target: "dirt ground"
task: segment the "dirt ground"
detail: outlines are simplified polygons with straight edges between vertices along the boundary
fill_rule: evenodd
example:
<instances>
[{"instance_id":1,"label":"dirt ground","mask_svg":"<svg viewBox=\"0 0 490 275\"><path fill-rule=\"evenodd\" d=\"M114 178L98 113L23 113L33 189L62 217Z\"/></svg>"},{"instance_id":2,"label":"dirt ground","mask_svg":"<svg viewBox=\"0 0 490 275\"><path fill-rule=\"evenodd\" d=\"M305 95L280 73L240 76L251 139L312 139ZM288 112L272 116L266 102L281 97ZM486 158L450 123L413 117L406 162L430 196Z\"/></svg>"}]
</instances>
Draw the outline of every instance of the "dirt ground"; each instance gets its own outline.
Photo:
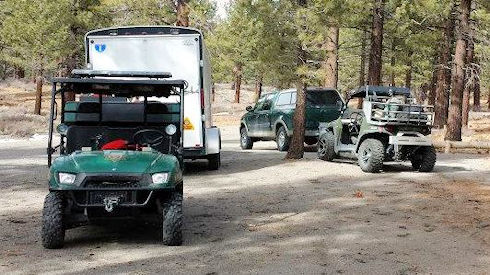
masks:
<instances>
[{"instance_id":1,"label":"dirt ground","mask_svg":"<svg viewBox=\"0 0 490 275\"><path fill-rule=\"evenodd\" d=\"M324 162L316 159L314 148L310 147L303 161L284 161L284 154L276 151L274 142L256 143L252 151L239 150L237 127L223 127L223 167L218 171L206 171L204 162L189 163L185 175L184 204L184 244L180 247L165 247L158 242L158 231L149 226L139 224L121 223L113 227L87 226L67 231L65 248L60 250L46 250L41 247L39 234L42 204L47 191L48 170L46 166L45 151L46 141L42 138L21 141L9 140L0 141L0 190L0 273L127 273L146 274L150 273L187 274L333 274L337 273L354 274L488 274L490 269L490 158L486 155L439 154L435 172L426 174L411 171L409 164L388 164L381 174L366 174L350 161Z\"/></svg>"}]
</instances>

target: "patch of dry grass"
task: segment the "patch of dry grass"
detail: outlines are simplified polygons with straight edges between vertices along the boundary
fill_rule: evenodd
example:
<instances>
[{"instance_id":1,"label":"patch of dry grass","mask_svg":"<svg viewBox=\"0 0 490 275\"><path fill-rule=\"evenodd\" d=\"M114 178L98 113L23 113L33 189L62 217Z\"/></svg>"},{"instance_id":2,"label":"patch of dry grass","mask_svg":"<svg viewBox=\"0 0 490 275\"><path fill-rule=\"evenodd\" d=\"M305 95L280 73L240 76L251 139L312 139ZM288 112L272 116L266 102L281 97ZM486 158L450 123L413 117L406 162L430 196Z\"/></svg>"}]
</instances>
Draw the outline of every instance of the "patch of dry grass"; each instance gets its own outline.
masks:
<instances>
[{"instance_id":1,"label":"patch of dry grass","mask_svg":"<svg viewBox=\"0 0 490 275\"><path fill-rule=\"evenodd\" d=\"M22 106L0 106L0 135L3 135L19 137L29 137L37 133L46 133L48 128L48 120L47 116L39 115L35 115L29 110Z\"/></svg>"}]
</instances>

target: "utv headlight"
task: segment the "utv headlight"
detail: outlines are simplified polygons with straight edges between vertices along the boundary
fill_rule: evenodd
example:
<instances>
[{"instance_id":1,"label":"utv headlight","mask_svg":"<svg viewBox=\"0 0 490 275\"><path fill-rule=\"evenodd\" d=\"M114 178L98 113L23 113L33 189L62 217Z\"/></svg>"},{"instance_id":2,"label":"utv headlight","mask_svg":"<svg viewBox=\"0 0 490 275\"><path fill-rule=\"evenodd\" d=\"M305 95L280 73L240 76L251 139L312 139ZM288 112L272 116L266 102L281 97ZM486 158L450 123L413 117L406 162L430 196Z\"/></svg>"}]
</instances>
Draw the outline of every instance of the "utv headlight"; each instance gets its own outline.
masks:
<instances>
[{"instance_id":1,"label":"utv headlight","mask_svg":"<svg viewBox=\"0 0 490 275\"><path fill-rule=\"evenodd\" d=\"M175 134L177 130L176 126L173 124L168 124L170 125L166 126L165 130L166 134L171 136Z\"/></svg>"},{"instance_id":2,"label":"utv headlight","mask_svg":"<svg viewBox=\"0 0 490 275\"><path fill-rule=\"evenodd\" d=\"M168 173L156 173L152 175L152 182L155 184L160 184L167 183L169 175Z\"/></svg>"},{"instance_id":3,"label":"utv headlight","mask_svg":"<svg viewBox=\"0 0 490 275\"><path fill-rule=\"evenodd\" d=\"M62 184L72 184L74 183L76 178L76 174L64 173L58 173L59 182Z\"/></svg>"}]
</instances>

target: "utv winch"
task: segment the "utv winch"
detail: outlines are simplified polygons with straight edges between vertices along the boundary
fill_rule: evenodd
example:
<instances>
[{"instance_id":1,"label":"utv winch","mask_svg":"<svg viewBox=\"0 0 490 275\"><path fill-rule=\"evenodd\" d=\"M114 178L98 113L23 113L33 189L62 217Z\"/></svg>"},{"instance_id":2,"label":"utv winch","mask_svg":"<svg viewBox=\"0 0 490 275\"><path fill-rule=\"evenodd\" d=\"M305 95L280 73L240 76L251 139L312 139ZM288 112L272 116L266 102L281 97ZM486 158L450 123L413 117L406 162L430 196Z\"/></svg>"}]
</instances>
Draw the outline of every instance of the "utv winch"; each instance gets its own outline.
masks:
<instances>
[{"instance_id":1,"label":"utv winch","mask_svg":"<svg viewBox=\"0 0 490 275\"><path fill-rule=\"evenodd\" d=\"M48 163L50 167L49 192L45 199L42 222L42 245L47 248L60 248L64 245L65 230L94 222L102 222L113 219L125 219L144 220L157 225L161 228L162 242L167 245L178 245L182 244L183 152L183 126L184 90L187 84L182 80L169 80L169 73L74 70L70 78L52 78L51 110L49 124ZM59 119L60 124L56 127L60 141L58 145L53 146L54 123ZM59 150L60 155L52 160L52 154Z\"/></svg>"},{"instance_id":2,"label":"utv winch","mask_svg":"<svg viewBox=\"0 0 490 275\"><path fill-rule=\"evenodd\" d=\"M411 161L412 167L421 172L429 172L433 170L436 160L436 152L429 137L433 121L433 106L424 105L416 103L408 88L373 86L363 86L349 94L347 103L343 108L341 116L336 120L329 123L320 123L320 136L318 146L318 157L323 160L330 161L338 157L357 158L360 168L365 172L379 172L383 167L384 161ZM363 100L362 109L358 109L354 106L349 106L356 98Z\"/></svg>"}]
</instances>

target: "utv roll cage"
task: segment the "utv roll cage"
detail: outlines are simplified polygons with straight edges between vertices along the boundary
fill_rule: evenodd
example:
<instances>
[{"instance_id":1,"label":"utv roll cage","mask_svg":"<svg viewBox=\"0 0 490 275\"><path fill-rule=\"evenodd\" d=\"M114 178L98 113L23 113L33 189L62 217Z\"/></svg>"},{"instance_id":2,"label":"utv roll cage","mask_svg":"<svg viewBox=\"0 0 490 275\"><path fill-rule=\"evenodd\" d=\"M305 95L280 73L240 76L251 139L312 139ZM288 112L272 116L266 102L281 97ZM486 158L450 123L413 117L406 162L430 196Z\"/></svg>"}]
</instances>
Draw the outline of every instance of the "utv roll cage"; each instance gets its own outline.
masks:
<instances>
[{"instance_id":1,"label":"utv roll cage","mask_svg":"<svg viewBox=\"0 0 490 275\"><path fill-rule=\"evenodd\" d=\"M351 92L348 98L364 98L365 105L364 110L366 117L372 124L379 125L402 125L425 126L432 126L433 122L434 106L428 105L418 104L412 96L409 88L402 87L371 86L367 85L359 88ZM395 96L400 96L404 97L405 102L394 100Z\"/></svg>"},{"instance_id":2,"label":"utv roll cage","mask_svg":"<svg viewBox=\"0 0 490 275\"><path fill-rule=\"evenodd\" d=\"M65 143L66 136L60 135L60 144L53 147L53 139L54 123L58 116L57 112L58 108L56 97L60 94L61 104L60 124L64 124L67 120L66 110L66 93L70 92L76 94L91 94L95 96L92 100L73 103L92 103L97 108L90 107L90 113L78 114L74 109L69 110L71 124L78 120L73 117L81 116L84 122L94 126L100 126L107 122L104 118L104 104L110 102L105 100L114 97L144 97L143 106L138 106L142 113L142 117L137 119L125 117L121 124L129 124L148 127L165 122L161 120L170 117L179 130L179 139L175 142L178 148L177 152L181 155L183 143L183 130L184 90L188 83L183 80L174 80L164 79L171 77L171 73L159 72L131 72L109 71L73 70L71 77L51 78L52 85L48 145L47 151L48 157L48 167L52 162L52 154L59 149L62 156L67 150ZM150 111L161 107L162 103L149 104L148 100L150 96L161 97L179 96L180 100L169 113L161 114L157 112ZM115 102L129 105L119 107L137 107L128 102ZM78 104L79 109L84 107ZM178 156L180 161L182 156Z\"/></svg>"}]
</instances>

